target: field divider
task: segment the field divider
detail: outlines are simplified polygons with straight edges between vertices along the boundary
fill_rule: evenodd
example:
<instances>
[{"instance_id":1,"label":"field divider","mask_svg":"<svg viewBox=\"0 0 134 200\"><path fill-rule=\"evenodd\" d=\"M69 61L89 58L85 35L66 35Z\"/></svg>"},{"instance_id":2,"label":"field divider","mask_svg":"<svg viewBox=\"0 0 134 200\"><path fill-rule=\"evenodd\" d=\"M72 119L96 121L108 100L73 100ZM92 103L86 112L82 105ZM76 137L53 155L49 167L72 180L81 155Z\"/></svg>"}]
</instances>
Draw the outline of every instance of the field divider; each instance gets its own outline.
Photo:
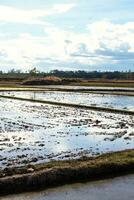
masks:
<instances>
[{"instance_id":1,"label":"field divider","mask_svg":"<svg viewBox=\"0 0 134 200\"><path fill-rule=\"evenodd\" d=\"M70 103L66 103L53 101L41 100L31 99L19 97L10 96L4 95L0 95L0 98L11 99L16 100L27 101L37 103L47 104L61 106L67 107L71 107L76 108L89 110L98 111L113 113L128 115L134 115L134 111L125 110L121 109L108 108L102 107L97 107L93 106L85 105Z\"/></svg>"},{"instance_id":2,"label":"field divider","mask_svg":"<svg viewBox=\"0 0 134 200\"><path fill-rule=\"evenodd\" d=\"M5 177L0 178L0 196L25 192L31 191L30 192L42 189L45 189L67 184L85 182L89 181L102 180L110 178L117 177L123 175L134 174L134 150L126 150L126 151L110 153L99 156L95 158L81 158L76 160L56 161L51 162L46 164L36 165L31 166L34 171L32 172L28 172L29 167L27 166L21 169L13 168L6 170L8 171Z\"/></svg>"}]
</instances>

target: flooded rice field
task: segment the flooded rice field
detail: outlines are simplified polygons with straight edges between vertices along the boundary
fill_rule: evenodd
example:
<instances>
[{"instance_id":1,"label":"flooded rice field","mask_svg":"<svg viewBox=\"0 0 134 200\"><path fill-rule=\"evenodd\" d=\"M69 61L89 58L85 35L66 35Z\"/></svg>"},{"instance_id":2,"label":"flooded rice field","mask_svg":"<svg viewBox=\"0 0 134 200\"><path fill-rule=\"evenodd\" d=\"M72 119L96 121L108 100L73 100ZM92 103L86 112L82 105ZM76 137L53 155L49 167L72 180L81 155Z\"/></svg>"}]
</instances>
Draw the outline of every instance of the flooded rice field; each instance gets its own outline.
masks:
<instances>
[{"instance_id":1,"label":"flooded rice field","mask_svg":"<svg viewBox=\"0 0 134 200\"><path fill-rule=\"evenodd\" d=\"M83 156L94 156L108 152L134 148L134 117L129 115L114 114L75 108L69 108L61 106L48 105L44 104L5 99L1 98L0 103L0 168L25 165L31 163L41 163L50 161L77 158Z\"/></svg>"},{"instance_id":2,"label":"flooded rice field","mask_svg":"<svg viewBox=\"0 0 134 200\"><path fill-rule=\"evenodd\" d=\"M134 96L128 96L105 94L97 94L89 93L71 92L63 92L55 91L37 92L31 92L27 91L23 92L17 91L19 92L1 92L2 95L6 95L11 96L26 98L38 100L43 100L59 102L66 103L71 103L83 105L100 107L111 108L121 109L134 111Z\"/></svg>"}]
</instances>

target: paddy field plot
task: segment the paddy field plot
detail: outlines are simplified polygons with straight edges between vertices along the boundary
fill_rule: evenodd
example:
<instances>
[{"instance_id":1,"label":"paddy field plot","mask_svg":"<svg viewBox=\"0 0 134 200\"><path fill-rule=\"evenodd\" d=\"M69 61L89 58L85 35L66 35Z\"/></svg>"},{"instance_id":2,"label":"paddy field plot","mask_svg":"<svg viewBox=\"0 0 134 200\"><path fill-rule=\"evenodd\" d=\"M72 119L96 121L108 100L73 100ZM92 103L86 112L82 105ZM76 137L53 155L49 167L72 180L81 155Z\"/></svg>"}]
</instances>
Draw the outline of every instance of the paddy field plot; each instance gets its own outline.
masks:
<instances>
[{"instance_id":1,"label":"paddy field plot","mask_svg":"<svg viewBox=\"0 0 134 200\"><path fill-rule=\"evenodd\" d=\"M0 168L22 166L31 163L42 163L54 160L74 159L83 156L96 156L103 153L128 149L132 149L134 146L134 116L128 115L114 114L83 109L60 106L50 105L38 103L26 102L1 98L0 103Z\"/></svg>"},{"instance_id":2,"label":"paddy field plot","mask_svg":"<svg viewBox=\"0 0 134 200\"><path fill-rule=\"evenodd\" d=\"M134 96L117 95L107 94L99 94L76 92L67 92L53 91L49 91L41 92L37 91L31 92L27 91L23 92L18 91L16 92L11 91L9 92L1 92L0 94L3 95L15 97L19 97L23 98L39 100L43 100L55 102L68 103L76 104L81 105L91 106L109 108L120 109L134 111Z\"/></svg>"}]
</instances>

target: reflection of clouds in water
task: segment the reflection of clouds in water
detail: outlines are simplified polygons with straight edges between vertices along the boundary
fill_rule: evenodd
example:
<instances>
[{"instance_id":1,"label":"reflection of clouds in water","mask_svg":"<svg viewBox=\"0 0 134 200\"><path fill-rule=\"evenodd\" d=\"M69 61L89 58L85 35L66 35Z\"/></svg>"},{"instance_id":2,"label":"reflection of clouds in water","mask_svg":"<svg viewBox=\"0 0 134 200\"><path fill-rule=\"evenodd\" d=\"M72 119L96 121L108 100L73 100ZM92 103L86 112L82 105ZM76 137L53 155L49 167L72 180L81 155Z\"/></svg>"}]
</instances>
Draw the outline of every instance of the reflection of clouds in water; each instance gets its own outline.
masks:
<instances>
[{"instance_id":1,"label":"reflection of clouds in water","mask_svg":"<svg viewBox=\"0 0 134 200\"><path fill-rule=\"evenodd\" d=\"M4 146L5 155L7 155L6 163L14 155L17 159L17 155L22 154L26 155L29 159L31 154L35 157L43 156L42 159L47 160L47 155L52 154L50 157L56 159L56 154L59 154L64 157L65 153L73 153L83 151L92 152L90 153L98 152L102 153L103 152L119 150L130 148L134 145L134 141L132 135L129 141L125 140L123 136L129 135L133 130L132 124L134 124L134 117L117 114L113 114L86 110L73 108L68 108L64 107L33 103L29 102L24 102L12 100L8 100L4 99L4 100L0 102L1 111L0 126L2 125L7 128L7 132L3 134L5 134L5 138L12 139L6 143L13 144L13 135L17 136L16 137L16 142L14 138L15 145L12 147L8 146ZM117 127L121 121L126 124L123 128ZM1 121L3 116L7 120ZM0 139L3 137L0 133ZM96 120L100 120L99 124ZM121 133L121 137L119 137L119 133ZM22 148L25 151L21 152ZM128 128L125 128L127 124ZM126 130L128 132L122 132ZM8 150L12 150L11 152Z\"/></svg>"},{"instance_id":2,"label":"reflection of clouds in water","mask_svg":"<svg viewBox=\"0 0 134 200\"><path fill-rule=\"evenodd\" d=\"M68 144L66 140L63 140L61 141L57 144L56 143L53 147L52 145L51 151L54 153L58 153L63 151L64 152L68 151L69 147L69 142Z\"/></svg>"},{"instance_id":3,"label":"reflection of clouds in water","mask_svg":"<svg viewBox=\"0 0 134 200\"><path fill-rule=\"evenodd\" d=\"M83 93L75 92L68 92L51 91L47 92L25 92L10 92L9 96L10 95L14 95L13 96L29 98L34 99L45 100L62 102L69 103L74 103L86 105L93 105L98 106L109 107L125 109L130 109L128 110L134 109L134 97L132 96L110 95L108 94L103 95L101 94ZM6 92L5 94L7 94Z\"/></svg>"}]
</instances>

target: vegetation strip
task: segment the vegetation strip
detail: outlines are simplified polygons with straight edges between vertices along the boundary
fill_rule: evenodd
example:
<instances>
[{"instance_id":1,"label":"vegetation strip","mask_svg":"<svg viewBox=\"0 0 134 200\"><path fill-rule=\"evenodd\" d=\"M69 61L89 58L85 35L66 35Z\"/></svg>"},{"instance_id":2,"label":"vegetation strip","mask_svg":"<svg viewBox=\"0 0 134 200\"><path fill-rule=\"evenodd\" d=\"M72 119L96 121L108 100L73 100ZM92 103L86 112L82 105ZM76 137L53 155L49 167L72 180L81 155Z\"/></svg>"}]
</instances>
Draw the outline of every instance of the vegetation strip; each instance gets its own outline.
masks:
<instances>
[{"instance_id":1,"label":"vegetation strip","mask_svg":"<svg viewBox=\"0 0 134 200\"><path fill-rule=\"evenodd\" d=\"M42 100L38 100L25 98L17 97L2 95L0 95L0 98L12 99L15 100L28 101L38 103L40 103L54 105L61 106L72 107L82 109L84 109L98 111L107 112L116 113L128 115L134 115L134 111L125 110L119 109L107 108L103 107L99 107L91 106L83 105L68 103L57 102Z\"/></svg>"},{"instance_id":2,"label":"vegetation strip","mask_svg":"<svg viewBox=\"0 0 134 200\"><path fill-rule=\"evenodd\" d=\"M0 92L26 92L24 91L31 92L42 92L49 91L49 89L45 89L44 87L44 89L40 88L42 89L38 88L40 89L36 88L0 88Z\"/></svg>"},{"instance_id":3,"label":"vegetation strip","mask_svg":"<svg viewBox=\"0 0 134 200\"><path fill-rule=\"evenodd\" d=\"M45 89L53 91L58 91L73 92L127 92L125 93L130 92L134 92L134 89L117 88L112 88L114 89L108 88L104 88L106 89L101 88L97 87L99 88L78 88L74 89L70 88L55 88L45 87L44 90ZM40 87L40 89L42 89L44 88ZM32 88L36 88L38 87L34 87Z\"/></svg>"},{"instance_id":4,"label":"vegetation strip","mask_svg":"<svg viewBox=\"0 0 134 200\"><path fill-rule=\"evenodd\" d=\"M12 173L14 170L14 175L0 178L0 195L22 192L31 191L39 189L44 189L50 187L52 187L69 183L81 182L101 179L114 177L131 173L134 173L134 150L128 150L114 153L105 154L96 158L87 158L87 157L76 160L60 161L37 165L29 166L25 167L25 170L27 170L27 175L23 168L23 172L21 170L15 173L15 169L11 169ZM29 170L34 171L28 174Z\"/></svg>"}]
</instances>

